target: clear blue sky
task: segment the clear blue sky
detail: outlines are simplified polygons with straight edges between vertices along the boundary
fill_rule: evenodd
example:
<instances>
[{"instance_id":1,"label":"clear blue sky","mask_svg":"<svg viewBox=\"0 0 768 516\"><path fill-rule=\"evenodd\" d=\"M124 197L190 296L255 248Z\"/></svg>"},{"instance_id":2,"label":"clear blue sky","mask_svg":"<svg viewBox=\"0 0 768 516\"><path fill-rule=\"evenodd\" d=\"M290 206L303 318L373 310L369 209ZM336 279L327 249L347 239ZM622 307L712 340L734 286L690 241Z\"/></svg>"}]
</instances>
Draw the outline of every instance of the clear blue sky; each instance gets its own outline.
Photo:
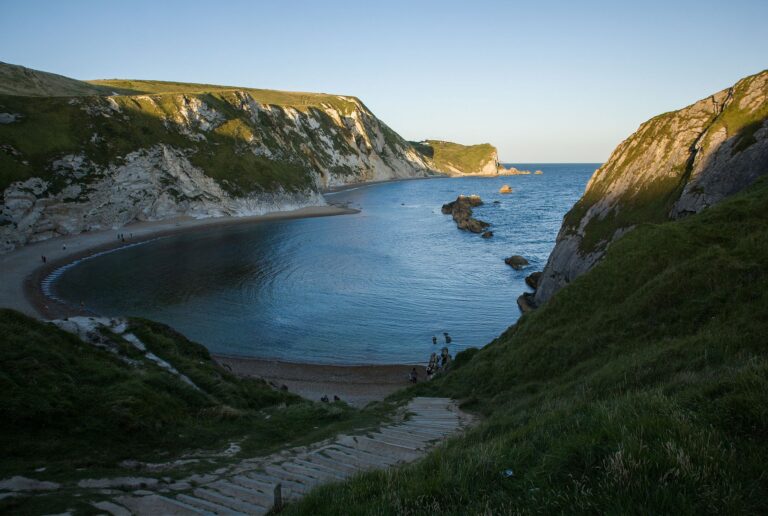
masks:
<instances>
[{"instance_id":1,"label":"clear blue sky","mask_svg":"<svg viewBox=\"0 0 768 516\"><path fill-rule=\"evenodd\" d=\"M683 106L768 67L768 0L603 2L491 1L254 1L70 1L1 0L0 60L83 79L106 78L162 79L356 95L395 130L408 139L436 138L467 143L491 142L499 148L502 161L525 162L604 161L615 146L651 116Z\"/></svg>"}]
</instances>

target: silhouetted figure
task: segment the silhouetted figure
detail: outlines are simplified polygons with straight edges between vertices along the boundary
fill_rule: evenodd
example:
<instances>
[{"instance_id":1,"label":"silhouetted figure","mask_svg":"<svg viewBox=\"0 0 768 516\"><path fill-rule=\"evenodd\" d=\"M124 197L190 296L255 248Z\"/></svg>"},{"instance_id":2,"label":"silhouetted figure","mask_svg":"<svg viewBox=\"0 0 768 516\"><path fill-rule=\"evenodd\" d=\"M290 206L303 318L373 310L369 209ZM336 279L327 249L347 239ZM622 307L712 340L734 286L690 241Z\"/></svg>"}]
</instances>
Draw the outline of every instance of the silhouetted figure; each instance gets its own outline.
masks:
<instances>
[{"instance_id":1,"label":"silhouetted figure","mask_svg":"<svg viewBox=\"0 0 768 516\"><path fill-rule=\"evenodd\" d=\"M432 340L434 346L435 345L437 344L437 338L436 336L432 336Z\"/></svg>"},{"instance_id":2,"label":"silhouetted figure","mask_svg":"<svg viewBox=\"0 0 768 516\"><path fill-rule=\"evenodd\" d=\"M452 340L450 336L450 335L446 332L443 333L445 339L445 343L448 344L450 344Z\"/></svg>"},{"instance_id":3,"label":"silhouetted figure","mask_svg":"<svg viewBox=\"0 0 768 516\"><path fill-rule=\"evenodd\" d=\"M426 369L427 379L431 379L438 371L439 366L438 365L438 359L437 354L433 352L430 357L428 365Z\"/></svg>"},{"instance_id":4,"label":"silhouetted figure","mask_svg":"<svg viewBox=\"0 0 768 516\"><path fill-rule=\"evenodd\" d=\"M47 261L47 260L46 256L43 255L42 257L41 255L42 263L46 263Z\"/></svg>"},{"instance_id":5,"label":"silhouetted figure","mask_svg":"<svg viewBox=\"0 0 768 516\"><path fill-rule=\"evenodd\" d=\"M445 371L448 370L451 364L452 358L448 351L448 347L443 347L441 351L441 370Z\"/></svg>"},{"instance_id":6,"label":"silhouetted figure","mask_svg":"<svg viewBox=\"0 0 768 516\"><path fill-rule=\"evenodd\" d=\"M418 379L418 375L417 371L415 367L413 367L409 375L409 381L414 384L417 383Z\"/></svg>"},{"instance_id":7,"label":"silhouetted figure","mask_svg":"<svg viewBox=\"0 0 768 516\"><path fill-rule=\"evenodd\" d=\"M323 395L321 398L321 402L328 403L329 401L329 399L327 395Z\"/></svg>"},{"instance_id":8,"label":"silhouetted figure","mask_svg":"<svg viewBox=\"0 0 768 516\"><path fill-rule=\"evenodd\" d=\"M334 395L334 402L336 402L341 401L340 397L336 395Z\"/></svg>"}]
</instances>

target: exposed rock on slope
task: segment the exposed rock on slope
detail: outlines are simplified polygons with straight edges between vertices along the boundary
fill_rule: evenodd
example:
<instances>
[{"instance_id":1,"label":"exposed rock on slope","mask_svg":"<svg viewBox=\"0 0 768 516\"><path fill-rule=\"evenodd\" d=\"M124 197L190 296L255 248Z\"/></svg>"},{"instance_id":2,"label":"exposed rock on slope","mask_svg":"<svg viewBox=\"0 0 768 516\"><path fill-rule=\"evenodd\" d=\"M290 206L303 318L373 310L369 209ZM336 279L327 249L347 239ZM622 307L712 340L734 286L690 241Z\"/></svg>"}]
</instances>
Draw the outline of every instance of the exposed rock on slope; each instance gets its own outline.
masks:
<instances>
[{"instance_id":1,"label":"exposed rock on slope","mask_svg":"<svg viewBox=\"0 0 768 516\"><path fill-rule=\"evenodd\" d=\"M483 176L499 174L500 169L498 159L497 149L489 144L481 144L468 146L455 143L435 140L425 140L421 142L410 142L414 147L424 158L433 170L453 176Z\"/></svg>"},{"instance_id":2,"label":"exposed rock on slope","mask_svg":"<svg viewBox=\"0 0 768 516\"><path fill-rule=\"evenodd\" d=\"M587 271L602 257L610 244L638 224L661 222L697 212L749 186L761 175L768 173L768 70L744 79L733 86L680 110L658 116L642 124L638 130L614 150L608 162L595 172L582 197L566 216L538 286L534 302L539 305L548 300L557 290Z\"/></svg>"},{"instance_id":3,"label":"exposed rock on slope","mask_svg":"<svg viewBox=\"0 0 768 516\"><path fill-rule=\"evenodd\" d=\"M282 92L172 83L100 81L99 88L144 92L140 94L110 96L42 97L0 95L0 114L6 114L0 127L0 253L32 241L89 230L117 227L135 220L155 220L182 215L200 217L255 214L324 203L321 188L357 182L426 176L432 173L425 159L409 144L377 118L356 98L336 95ZM10 65L0 65L4 74Z\"/></svg>"}]
</instances>

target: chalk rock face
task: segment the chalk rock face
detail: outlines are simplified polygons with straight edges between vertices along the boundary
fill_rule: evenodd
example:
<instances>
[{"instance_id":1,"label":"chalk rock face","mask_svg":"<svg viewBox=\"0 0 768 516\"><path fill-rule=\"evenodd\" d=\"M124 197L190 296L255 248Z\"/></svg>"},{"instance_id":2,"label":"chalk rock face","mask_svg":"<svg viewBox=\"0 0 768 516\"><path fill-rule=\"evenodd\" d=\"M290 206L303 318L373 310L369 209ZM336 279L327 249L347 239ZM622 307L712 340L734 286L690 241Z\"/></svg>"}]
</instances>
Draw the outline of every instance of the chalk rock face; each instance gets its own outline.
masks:
<instances>
[{"instance_id":1,"label":"chalk rock face","mask_svg":"<svg viewBox=\"0 0 768 516\"><path fill-rule=\"evenodd\" d=\"M565 217L557 238L556 245L542 274L535 297L535 304L540 305L552 297L558 290L589 270L602 258L610 244L641 223L659 223L698 212L751 185L759 176L768 173L768 70L744 79L733 86L680 110L658 116L642 124L638 130L615 149L607 162L597 170L589 182L583 196Z\"/></svg>"},{"instance_id":2,"label":"chalk rock face","mask_svg":"<svg viewBox=\"0 0 768 516\"><path fill-rule=\"evenodd\" d=\"M131 222L181 216L203 217L252 215L325 204L321 189L351 183L426 176L434 173L419 152L377 118L355 97L230 89L205 93L172 93L105 96L43 97L8 97L13 112L3 114L0 153L11 169L8 177L23 178L0 187L0 253L27 243L84 231L119 227ZM33 147L25 138L25 133L55 134L62 141L53 149L44 138ZM265 103L261 98L276 98L281 104Z\"/></svg>"},{"instance_id":3,"label":"chalk rock face","mask_svg":"<svg viewBox=\"0 0 768 516\"><path fill-rule=\"evenodd\" d=\"M323 197L318 192L310 190L294 192L279 190L234 196L222 188L218 182L190 163L185 151L164 145L158 145L128 154L122 164L101 168L81 155L66 156L52 164L58 181L71 180L66 187L54 191L51 182L37 178L15 183L6 189L0 217L6 222L0 229L0 243L6 251L17 246L58 236L88 231L121 227L129 222L159 220L185 215L199 218L225 216L259 215L269 212L325 204ZM78 183L76 178L89 177L89 184Z\"/></svg>"}]
</instances>

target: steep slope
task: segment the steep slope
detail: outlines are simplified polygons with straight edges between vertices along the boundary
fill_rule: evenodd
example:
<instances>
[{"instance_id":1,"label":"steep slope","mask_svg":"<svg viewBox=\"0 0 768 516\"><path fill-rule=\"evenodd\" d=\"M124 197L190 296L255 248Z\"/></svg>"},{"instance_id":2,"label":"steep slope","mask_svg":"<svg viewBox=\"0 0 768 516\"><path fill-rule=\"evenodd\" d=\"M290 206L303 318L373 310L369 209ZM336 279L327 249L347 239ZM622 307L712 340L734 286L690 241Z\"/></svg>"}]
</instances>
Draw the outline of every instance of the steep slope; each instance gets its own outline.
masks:
<instances>
[{"instance_id":1,"label":"steep slope","mask_svg":"<svg viewBox=\"0 0 768 516\"><path fill-rule=\"evenodd\" d=\"M51 73L31 69L21 66L0 62L0 95L45 96L78 96L109 95L116 91L124 93L128 91L123 88L113 89Z\"/></svg>"},{"instance_id":2,"label":"steep slope","mask_svg":"<svg viewBox=\"0 0 768 516\"><path fill-rule=\"evenodd\" d=\"M0 95L0 190L4 191L0 208L0 251L59 235L121 226L135 220L155 220L181 215L200 217L253 214L325 203L319 192L325 187L365 181L427 176L431 172L425 160L403 139L373 115L359 99L344 96L282 92L142 81L106 81L110 90L126 85L149 94L75 97L29 97Z\"/></svg>"},{"instance_id":3,"label":"steep slope","mask_svg":"<svg viewBox=\"0 0 768 516\"><path fill-rule=\"evenodd\" d=\"M609 248L604 260L538 310L529 314L485 348L458 353L453 372L412 389L408 395L440 395L461 398L465 409L475 409L488 417L477 429L436 452L418 465L393 472L365 475L344 484L316 491L286 514L679 514L762 514L768 512L768 478L764 472L768 454L768 348L765 341L768 326L768 184L764 178L754 186L686 219L654 225L644 223Z\"/></svg>"},{"instance_id":4,"label":"steep slope","mask_svg":"<svg viewBox=\"0 0 768 516\"><path fill-rule=\"evenodd\" d=\"M638 224L645 222L659 222L698 212L753 183L756 178L768 172L768 71L743 79L733 86L683 109L658 116L642 124L638 130L615 149L610 158L592 177L582 198L566 216L536 292L535 301L539 305L550 299L555 292L591 268L604 254L609 245Z\"/></svg>"},{"instance_id":5,"label":"steep slope","mask_svg":"<svg viewBox=\"0 0 768 516\"><path fill-rule=\"evenodd\" d=\"M36 467L45 466L48 474L73 474L75 466L114 468L122 459L167 460L195 448L226 448L231 439L237 440L241 449L253 454L296 439L318 440L324 438L331 427L364 424L379 417L376 412L361 414L343 404L316 404L274 388L262 380L237 378L213 361L207 350L166 326L141 319L116 320L80 318L44 323L8 309L0 309L0 436L0 478L18 474L30 474Z\"/></svg>"},{"instance_id":6,"label":"steep slope","mask_svg":"<svg viewBox=\"0 0 768 516\"><path fill-rule=\"evenodd\" d=\"M454 176L495 175L499 173L499 167L497 149L490 144L462 145L457 143L435 140L425 140L421 142L410 142L414 147L427 161L431 168L439 172Z\"/></svg>"}]
</instances>

